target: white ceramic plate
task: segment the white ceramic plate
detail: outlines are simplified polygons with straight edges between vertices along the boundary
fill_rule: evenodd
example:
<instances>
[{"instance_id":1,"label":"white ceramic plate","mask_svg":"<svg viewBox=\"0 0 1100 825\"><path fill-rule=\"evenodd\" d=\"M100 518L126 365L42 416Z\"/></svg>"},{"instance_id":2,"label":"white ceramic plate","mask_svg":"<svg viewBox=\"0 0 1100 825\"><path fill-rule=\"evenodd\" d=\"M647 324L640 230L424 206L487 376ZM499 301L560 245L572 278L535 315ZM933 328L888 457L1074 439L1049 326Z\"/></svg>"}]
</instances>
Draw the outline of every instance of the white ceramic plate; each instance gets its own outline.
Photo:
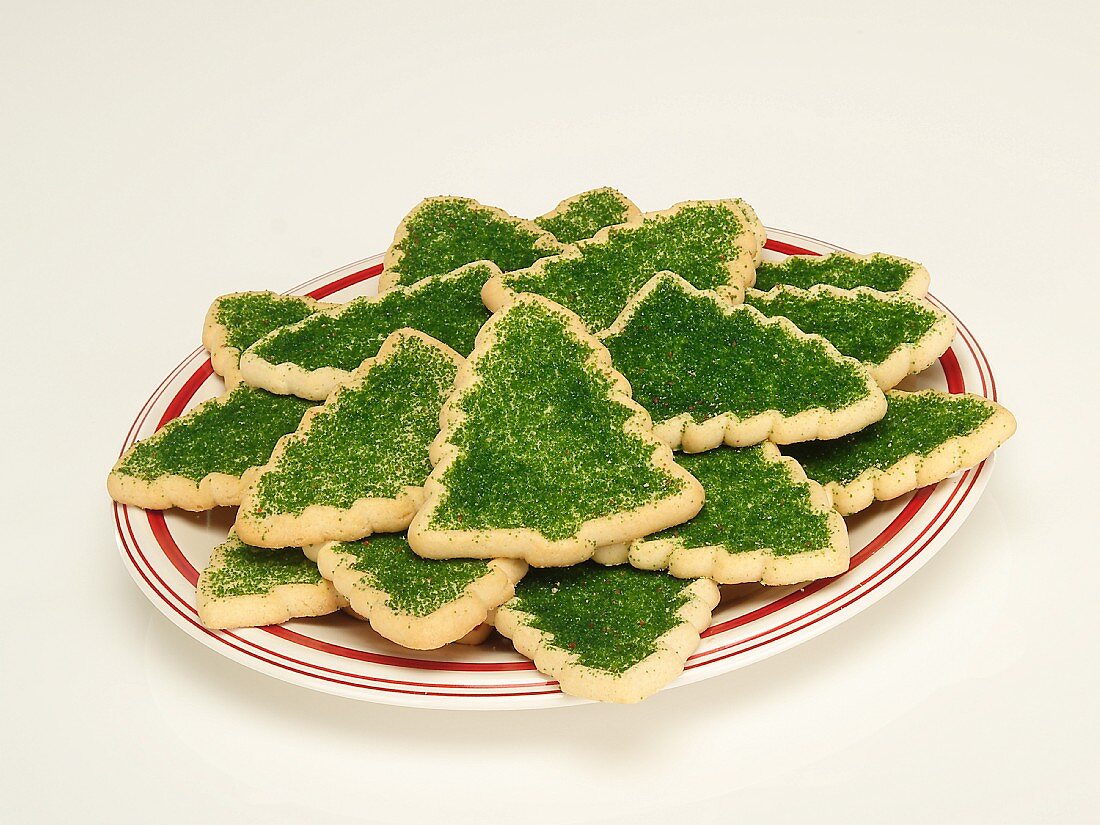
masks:
<instances>
[{"instance_id":1,"label":"white ceramic plate","mask_svg":"<svg viewBox=\"0 0 1100 825\"><path fill-rule=\"evenodd\" d=\"M377 635L365 624L340 613L318 619L294 620L279 626L211 632L200 625L194 605L194 583L212 548L223 540L234 515L227 509L201 514L150 511L114 504L118 546L127 569L152 603L183 631L219 653L256 670L297 685L362 700L414 706L462 709L509 709L560 706L583 702L563 694L502 638L478 647L452 645L438 651L407 651ZM760 660L808 640L850 618L893 590L943 547L974 507L991 474L992 459L981 465L892 502L879 503L848 520L853 558L850 570L841 576L800 587L766 588L754 585L728 586L700 647L671 688L706 679ZM213 374L206 353L198 348L167 375L140 410L123 442L123 449L204 400L222 392L222 381ZM996 397L996 386L984 352L958 318L959 336L937 365L901 385L908 389L929 387ZM382 256L374 256L307 282L290 292L339 301L376 292ZM766 257L778 261L788 254L830 252L838 247L788 232L770 229Z\"/></svg>"}]
</instances>

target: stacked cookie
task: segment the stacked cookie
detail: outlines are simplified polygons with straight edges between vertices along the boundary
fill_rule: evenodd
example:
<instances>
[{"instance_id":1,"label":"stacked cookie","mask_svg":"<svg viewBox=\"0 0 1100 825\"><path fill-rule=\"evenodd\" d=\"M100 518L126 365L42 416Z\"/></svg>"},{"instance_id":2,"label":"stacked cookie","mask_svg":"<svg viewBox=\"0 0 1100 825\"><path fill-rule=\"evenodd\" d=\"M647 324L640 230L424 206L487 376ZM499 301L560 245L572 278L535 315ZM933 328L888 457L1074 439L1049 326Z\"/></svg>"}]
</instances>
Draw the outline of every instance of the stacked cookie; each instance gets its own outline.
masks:
<instances>
[{"instance_id":1,"label":"stacked cookie","mask_svg":"<svg viewBox=\"0 0 1100 825\"><path fill-rule=\"evenodd\" d=\"M215 300L202 337L228 392L195 408L123 454L107 479L114 499L146 508L238 506L234 530L214 552L196 587L200 618L212 629L266 624L347 609L397 644L419 649L482 641L493 626L569 693L607 701L638 702L677 676L695 649L726 584L786 585L841 574L850 562L844 516L977 464L1014 432L1016 422L1004 407L979 396L893 390L904 377L926 369L948 348L956 330L950 318L925 300L929 274L913 261L887 255L793 256L779 264L761 261L765 232L752 208L741 200L693 201L645 214L614 189L577 194L533 222L461 197L425 199L401 221L386 257L378 294L335 306L273 293L234 293Z\"/></svg>"}]
</instances>

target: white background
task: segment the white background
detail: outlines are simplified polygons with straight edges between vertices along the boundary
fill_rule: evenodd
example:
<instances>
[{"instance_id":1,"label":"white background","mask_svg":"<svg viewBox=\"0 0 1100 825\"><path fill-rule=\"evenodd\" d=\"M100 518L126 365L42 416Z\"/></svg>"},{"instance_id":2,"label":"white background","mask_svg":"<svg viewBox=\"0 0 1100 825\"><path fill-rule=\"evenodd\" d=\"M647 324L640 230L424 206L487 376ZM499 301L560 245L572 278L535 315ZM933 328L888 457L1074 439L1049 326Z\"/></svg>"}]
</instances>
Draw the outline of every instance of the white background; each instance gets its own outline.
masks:
<instances>
[{"instance_id":1,"label":"white background","mask_svg":"<svg viewBox=\"0 0 1100 825\"><path fill-rule=\"evenodd\" d=\"M1086 821L1095 816L1098 729L1096 403L1098 197L1098 12L1088 3L451 3L2 2L0 6L0 264L6 380L3 404L4 595L0 815L4 822L403 822L971 822ZM423 195L456 192L532 216L583 187L617 185L647 210L687 198L742 195L768 223L863 251L890 250L925 262L935 290L981 339L1021 430L1002 452L985 498L948 547L899 591L839 628L778 658L629 707L592 706L520 713L456 713L383 707L316 694L249 671L194 643L152 608L125 574L114 545L104 478L136 409L169 368L197 344L203 311L218 292L288 286L385 248L397 220Z\"/></svg>"}]
</instances>

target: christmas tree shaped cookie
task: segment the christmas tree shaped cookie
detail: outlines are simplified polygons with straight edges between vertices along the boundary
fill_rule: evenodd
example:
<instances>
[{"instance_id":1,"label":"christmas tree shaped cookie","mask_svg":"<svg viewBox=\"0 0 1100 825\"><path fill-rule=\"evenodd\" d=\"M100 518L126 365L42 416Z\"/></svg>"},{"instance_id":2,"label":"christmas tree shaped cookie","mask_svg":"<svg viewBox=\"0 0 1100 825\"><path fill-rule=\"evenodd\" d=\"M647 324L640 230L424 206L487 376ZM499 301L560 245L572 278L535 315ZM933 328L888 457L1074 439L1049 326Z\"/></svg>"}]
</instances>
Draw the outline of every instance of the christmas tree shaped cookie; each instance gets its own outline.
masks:
<instances>
[{"instance_id":1,"label":"christmas tree shaped cookie","mask_svg":"<svg viewBox=\"0 0 1100 825\"><path fill-rule=\"evenodd\" d=\"M644 286L630 302L615 323L599 336L610 350L615 367L630 381L636 399L651 413L657 435L672 447L698 453L721 445L746 446L765 440L784 443L836 437L858 430L885 414L885 398L865 367L840 353L823 338L803 333L783 317L771 319L749 306L730 304L714 292L700 291L673 273L660 273Z\"/></svg>"},{"instance_id":2,"label":"christmas tree shaped cookie","mask_svg":"<svg viewBox=\"0 0 1100 825\"><path fill-rule=\"evenodd\" d=\"M501 270L489 262L477 262L443 275L426 278L410 286L397 287L379 295L358 298L329 310L317 313L296 324L277 329L250 347L241 358L241 369L246 383L276 392L322 401L365 360L375 356L386 337L397 329L414 328L446 344L465 357L471 350L477 333L489 315L480 298L480 290L487 279Z\"/></svg>"},{"instance_id":3,"label":"christmas tree shaped cookie","mask_svg":"<svg viewBox=\"0 0 1100 825\"><path fill-rule=\"evenodd\" d=\"M558 680L563 692L584 698L623 703L636 702L650 696L681 673L688 656L698 647L701 632L708 626L720 596L716 584L706 578L687 582L664 574L625 567L601 567L591 562L564 569L533 570L516 586L516 595L497 611L495 621L497 629L512 641L517 651L533 660L539 670Z\"/></svg>"},{"instance_id":4,"label":"christmas tree shaped cookie","mask_svg":"<svg viewBox=\"0 0 1100 825\"><path fill-rule=\"evenodd\" d=\"M424 559L411 552L404 534L377 534L360 542L329 542L311 550L316 556L321 573L349 603L358 615L368 620L379 634L403 646L414 649L433 649L462 639L484 623L491 612L513 596L515 585L528 569L525 563L514 559L482 560L457 559L443 560Z\"/></svg>"},{"instance_id":5,"label":"christmas tree shaped cookie","mask_svg":"<svg viewBox=\"0 0 1100 825\"><path fill-rule=\"evenodd\" d=\"M662 212L644 213L626 224L602 230L593 238L570 246L559 255L542 259L529 268L496 276L487 282L482 293L486 306L495 311L513 295L526 292L544 295L580 315L590 333L609 327L631 297L656 271L672 270L701 289L711 289L739 301L745 288L754 284L756 262L760 253L759 224L753 212L739 200L684 202Z\"/></svg>"},{"instance_id":6,"label":"christmas tree shaped cookie","mask_svg":"<svg viewBox=\"0 0 1100 825\"><path fill-rule=\"evenodd\" d=\"M826 285L816 285L807 290L789 286L777 286L766 292L749 289L744 302L770 317L785 316L804 332L821 335L842 353L863 363L882 389L889 389L911 374L917 374L933 364L948 348L955 335L955 325L949 316L926 301L901 292L886 293L862 287L849 291Z\"/></svg>"},{"instance_id":7,"label":"christmas tree shaped cookie","mask_svg":"<svg viewBox=\"0 0 1100 825\"><path fill-rule=\"evenodd\" d=\"M242 352L274 329L297 322L323 308L334 306L334 304L318 302L308 297L283 295L267 291L229 293L214 300L207 314L202 335L203 346L210 354L213 370L224 379L227 387L233 388L241 381L239 366Z\"/></svg>"},{"instance_id":8,"label":"christmas tree shaped cookie","mask_svg":"<svg viewBox=\"0 0 1100 825\"><path fill-rule=\"evenodd\" d=\"M108 492L116 501L150 509L180 508L195 511L240 504L242 494L250 479L267 461L280 438L294 431L312 404L297 398L279 396L241 385L171 421L153 435L131 446L117 461L108 478Z\"/></svg>"},{"instance_id":9,"label":"christmas tree shaped cookie","mask_svg":"<svg viewBox=\"0 0 1100 825\"><path fill-rule=\"evenodd\" d=\"M941 481L956 471L979 464L1015 432L1016 422L1010 411L993 401L973 394L949 394L933 390L926 390L914 393L892 390L887 395L889 406L885 416L878 422L859 432L835 441L793 446L784 450L802 464L808 476L823 485L831 492L835 506L844 516L860 511L876 500L892 499L923 486Z\"/></svg>"},{"instance_id":10,"label":"christmas tree shaped cookie","mask_svg":"<svg viewBox=\"0 0 1100 825\"><path fill-rule=\"evenodd\" d=\"M292 618L324 615L334 612L347 604L328 581L322 577L315 564L303 556L300 548L273 549L249 547L231 531L226 541L213 550L208 565L199 576L196 588L196 597L199 616L205 627L216 629L262 626L282 623Z\"/></svg>"},{"instance_id":11,"label":"christmas tree shaped cookie","mask_svg":"<svg viewBox=\"0 0 1100 825\"><path fill-rule=\"evenodd\" d=\"M605 563L627 562L636 567L649 570L667 569L674 577L685 578L707 577L721 584L756 582L769 585L786 585L840 574L849 567L848 535L841 515L833 508L830 495L818 483L809 480L795 460L781 456L775 444L766 443L746 448L723 447L703 453L679 456L676 460L703 484L707 503L693 520L639 540L614 552L604 550L598 560Z\"/></svg>"},{"instance_id":12,"label":"christmas tree shaped cookie","mask_svg":"<svg viewBox=\"0 0 1100 825\"><path fill-rule=\"evenodd\" d=\"M451 196L427 198L416 206L400 223L384 260L384 269L379 281L379 291L383 292L399 285L409 285L428 277L447 273L474 261L491 261L504 272L529 266L541 257L557 253L563 247L551 234L533 222L515 217L500 209L482 204L473 199Z\"/></svg>"},{"instance_id":13,"label":"christmas tree shaped cookie","mask_svg":"<svg viewBox=\"0 0 1100 825\"><path fill-rule=\"evenodd\" d=\"M450 392L460 357L452 349L414 330L398 330L386 340L375 359L365 362L338 391L304 417L296 432L281 439L268 461L245 491L234 527L243 541L261 547L301 546L332 540L355 540L377 532L404 530L423 498L422 486L430 468L428 446L438 431L440 408Z\"/></svg>"},{"instance_id":14,"label":"christmas tree shaped cookie","mask_svg":"<svg viewBox=\"0 0 1100 825\"><path fill-rule=\"evenodd\" d=\"M835 252L824 256L806 255L790 256L781 263L761 262L756 269L756 288L766 291L777 285L788 285L807 289L817 284L828 284L844 289L854 289L863 285L882 292L901 291L919 298L927 293L930 280L929 273L921 264L902 258L879 253L864 255L842 252Z\"/></svg>"},{"instance_id":15,"label":"christmas tree shaped cookie","mask_svg":"<svg viewBox=\"0 0 1100 825\"><path fill-rule=\"evenodd\" d=\"M552 234L562 243L571 244L590 238L603 228L628 222L641 214L639 209L619 191L609 187L604 187L583 192L563 200L551 211L535 219L535 223Z\"/></svg>"},{"instance_id":16,"label":"christmas tree shaped cookie","mask_svg":"<svg viewBox=\"0 0 1100 825\"><path fill-rule=\"evenodd\" d=\"M409 543L418 555L433 558L519 558L537 566L570 565L589 558L598 546L627 541L689 519L702 507L703 495L699 483L673 461L671 451L653 436L648 415L631 399L629 384L612 369L607 351L588 333L575 315L541 296L521 295L492 318L480 332L473 353L459 371L454 392L443 409L441 433L432 446L433 471L426 485L427 499L409 527Z\"/></svg>"}]
</instances>

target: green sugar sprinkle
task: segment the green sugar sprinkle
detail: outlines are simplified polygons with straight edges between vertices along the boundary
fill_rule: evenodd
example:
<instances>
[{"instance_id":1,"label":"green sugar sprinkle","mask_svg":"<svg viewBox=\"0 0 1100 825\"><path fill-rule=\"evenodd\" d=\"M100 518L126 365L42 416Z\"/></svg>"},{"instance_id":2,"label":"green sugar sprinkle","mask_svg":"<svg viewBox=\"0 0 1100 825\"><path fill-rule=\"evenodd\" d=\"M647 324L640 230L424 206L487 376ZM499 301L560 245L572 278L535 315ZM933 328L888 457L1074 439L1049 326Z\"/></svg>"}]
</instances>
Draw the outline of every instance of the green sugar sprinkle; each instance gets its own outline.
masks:
<instances>
[{"instance_id":1,"label":"green sugar sprinkle","mask_svg":"<svg viewBox=\"0 0 1100 825\"><path fill-rule=\"evenodd\" d=\"M911 454L925 456L950 439L971 434L990 418L995 409L990 404L966 395L954 396L937 392L902 393L888 392L888 408L884 418L861 431L835 440L810 442L784 448L784 452L792 456L801 463L809 476L823 484L830 482L845 484L852 482L863 472L872 468L884 470Z\"/></svg>"},{"instance_id":2,"label":"green sugar sprinkle","mask_svg":"<svg viewBox=\"0 0 1100 825\"><path fill-rule=\"evenodd\" d=\"M415 328L450 346L465 357L473 348L476 334L489 316L480 297L481 288L492 272L487 265L473 264L452 273L424 280L411 287L398 287L378 296L358 298L345 305L338 315L318 313L294 326L278 330L253 346L249 352L272 364L293 363L306 370L333 367L352 372L365 359L374 357L389 334L404 327Z\"/></svg>"},{"instance_id":3,"label":"green sugar sprinkle","mask_svg":"<svg viewBox=\"0 0 1100 825\"><path fill-rule=\"evenodd\" d=\"M243 350L277 328L298 322L318 311L315 303L296 296L287 296L269 292L250 292L219 298L216 319L226 330L228 346Z\"/></svg>"},{"instance_id":4,"label":"green sugar sprinkle","mask_svg":"<svg viewBox=\"0 0 1100 825\"><path fill-rule=\"evenodd\" d=\"M765 293L750 289L744 301L770 317L785 316L804 332L822 335L842 353L866 363L881 364L899 347L905 344L916 344L940 319L935 312L915 300L884 299L868 293L853 293L842 295L821 291L811 294L781 291L774 293Z\"/></svg>"},{"instance_id":5,"label":"green sugar sprinkle","mask_svg":"<svg viewBox=\"0 0 1100 825\"><path fill-rule=\"evenodd\" d=\"M405 219L406 237L393 247L402 253L399 262L389 270L398 275L397 283L408 285L430 276L446 273L466 264L481 260L493 261L503 271L526 268L543 256L557 252L557 245L519 219L504 216L472 200L463 198L448 198L425 201Z\"/></svg>"},{"instance_id":6,"label":"green sugar sprinkle","mask_svg":"<svg viewBox=\"0 0 1100 825\"><path fill-rule=\"evenodd\" d=\"M835 412L869 395L864 370L831 354L823 341L801 338L775 324L767 324L749 308L736 308L731 314L727 305L710 297L688 293L680 280L668 275L638 305L622 331L605 339L617 370L624 374L633 388L635 398L659 422L687 413L697 422L730 413L742 419L773 409L788 417L819 406Z\"/></svg>"},{"instance_id":7,"label":"green sugar sprinkle","mask_svg":"<svg viewBox=\"0 0 1100 825\"><path fill-rule=\"evenodd\" d=\"M629 567L604 567L588 562L574 567L532 569L516 587L516 595L506 606L525 614L524 621L531 627L552 635L551 645L576 655L582 665L614 674L621 674L656 651L659 638L683 622L676 612L691 599L686 590L690 583L661 573L637 570Z\"/></svg>"},{"instance_id":8,"label":"green sugar sprinkle","mask_svg":"<svg viewBox=\"0 0 1100 825\"><path fill-rule=\"evenodd\" d=\"M254 547L245 544L232 534L222 545L215 549L211 559L212 566L203 571L201 586L208 595L217 598L226 598L270 593L276 586L297 584L316 585L323 581L316 564L305 557L300 548L267 549Z\"/></svg>"},{"instance_id":9,"label":"green sugar sprinkle","mask_svg":"<svg viewBox=\"0 0 1100 825\"><path fill-rule=\"evenodd\" d=\"M656 446L622 430L633 411L611 398L612 383L588 362L592 350L569 330L563 315L538 303L519 303L499 319L495 327L496 341L477 364L478 383L461 397L458 408L467 416L448 439L458 450L457 458L441 478L445 491L432 518L433 528L458 530L531 529L554 541L574 535L585 521L636 508L680 493L683 481L650 465Z\"/></svg>"},{"instance_id":10,"label":"green sugar sprinkle","mask_svg":"<svg viewBox=\"0 0 1100 825\"><path fill-rule=\"evenodd\" d=\"M379 534L359 543L340 543L334 547L335 552L354 556L353 569L364 574L365 584L386 594L386 604L392 611L419 617L426 616L463 596L466 587L489 573L488 562L468 559L442 560L425 559L418 556L411 550L403 534Z\"/></svg>"},{"instance_id":11,"label":"green sugar sprinkle","mask_svg":"<svg viewBox=\"0 0 1100 825\"><path fill-rule=\"evenodd\" d=\"M314 403L293 397L281 396L242 385L231 391L223 402L209 403L170 422L152 436L134 445L118 470L122 474L148 481L168 475L179 475L197 482L213 472L239 477L249 468L265 464L280 437L294 431L303 416Z\"/></svg>"},{"instance_id":12,"label":"green sugar sprinkle","mask_svg":"<svg viewBox=\"0 0 1100 825\"><path fill-rule=\"evenodd\" d=\"M451 389L457 366L442 351L415 337L404 337L385 360L376 363L361 384L344 387L327 401L323 410L313 419L306 437L292 440L274 468L257 480L256 513L259 517L277 513L298 513L314 503L347 509L360 499L373 497L396 498L406 486L422 486L431 469L427 448L438 432L440 409Z\"/></svg>"},{"instance_id":13,"label":"green sugar sprinkle","mask_svg":"<svg viewBox=\"0 0 1100 825\"><path fill-rule=\"evenodd\" d=\"M881 291L895 291L900 289L913 271L912 264L890 256L877 254L867 259L857 259L840 253L814 257L790 257L781 263L761 262L757 267L756 289L767 291L776 285L784 284L805 288L818 284L830 284L843 289L853 289L859 286L868 286Z\"/></svg>"},{"instance_id":14,"label":"green sugar sprinkle","mask_svg":"<svg viewBox=\"0 0 1100 825\"><path fill-rule=\"evenodd\" d=\"M590 238L603 228L625 222L629 213L630 205L621 194L611 188L602 188L589 191L580 195L562 211L556 215L536 219L536 223L563 242L569 244Z\"/></svg>"},{"instance_id":15,"label":"green sugar sprinkle","mask_svg":"<svg viewBox=\"0 0 1100 825\"><path fill-rule=\"evenodd\" d=\"M786 467L781 461L769 461L762 445L745 448L724 447L698 454L677 456L677 462L702 482L706 495L706 502L701 512L690 521L654 535L650 539L678 539L684 547L720 546L730 554L769 549L776 555L785 556L817 551L829 546L831 538L827 513L814 508L811 503L809 484L792 480Z\"/></svg>"},{"instance_id":16,"label":"green sugar sprinkle","mask_svg":"<svg viewBox=\"0 0 1100 825\"><path fill-rule=\"evenodd\" d=\"M658 271L670 269L698 288L711 289L728 284L730 277L726 264L740 253L747 230L740 211L728 204L705 203L685 206L672 215L648 218L640 225L612 229L606 242L581 245L579 256L552 259L533 272L519 272L504 276L504 283L516 292L531 292L544 295L576 312L593 333L610 326L632 295Z\"/></svg>"}]
</instances>

